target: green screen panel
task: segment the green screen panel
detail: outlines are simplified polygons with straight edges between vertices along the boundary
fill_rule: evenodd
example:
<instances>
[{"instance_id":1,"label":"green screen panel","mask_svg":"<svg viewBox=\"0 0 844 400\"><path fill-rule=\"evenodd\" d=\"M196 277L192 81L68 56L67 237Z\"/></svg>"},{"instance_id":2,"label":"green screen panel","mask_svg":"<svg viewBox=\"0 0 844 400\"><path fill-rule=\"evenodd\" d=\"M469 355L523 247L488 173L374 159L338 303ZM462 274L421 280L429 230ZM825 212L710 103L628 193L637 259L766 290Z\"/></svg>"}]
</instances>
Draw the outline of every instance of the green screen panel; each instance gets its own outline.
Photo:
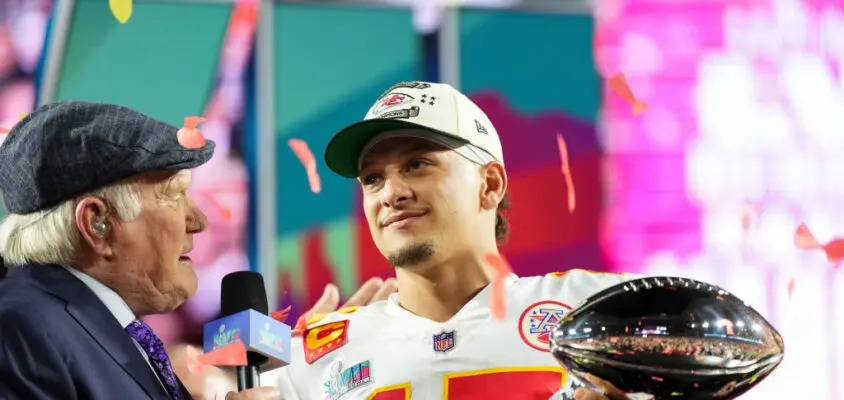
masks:
<instances>
[{"instance_id":1,"label":"green screen panel","mask_svg":"<svg viewBox=\"0 0 844 400\"><path fill-rule=\"evenodd\" d=\"M201 115L215 85L220 52L232 4L168 1L134 1L132 18L125 24L118 23L111 13L106 0L76 0L59 77L55 100L81 100L114 103L130 107L179 126L187 115Z\"/></svg>"},{"instance_id":2,"label":"green screen panel","mask_svg":"<svg viewBox=\"0 0 844 400\"><path fill-rule=\"evenodd\" d=\"M420 61L416 35L412 22L412 12L408 9L278 3L275 9L275 82L277 142L277 174L278 228L280 236L339 218L348 217L352 212L352 201L358 184L354 181L339 177L327 170L323 160L324 149L333 134L345 126L362 119L371 105L382 92L398 81L418 79ZM322 193L315 195L309 191L304 169L287 145L288 138L297 138L307 141L317 159L322 181Z\"/></svg>"},{"instance_id":3,"label":"green screen panel","mask_svg":"<svg viewBox=\"0 0 844 400\"><path fill-rule=\"evenodd\" d=\"M328 170L323 160L324 149L333 134L345 126L361 119L380 94L396 82L420 79L420 53L411 10L403 8L277 3L274 10L275 117L277 130L276 153L276 192L277 260L283 271L293 278L293 287L311 294L321 292L324 277L306 282L306 267L302 249L297 249L298 258L289 253L292 246L300 246L306 232L319 228L324 258L344 293L355 288L358 268L357 239L355 231L355 197L359 189L356 181L337 176ZM304 169L287 144L289 138L298 138L306 141L316 157L322 182L322 191L319 195L310 192Z\"/></svg>"},{"instance_id":4,"label":"green screen panel","mask_svg":"<svg viewBox=\"0 0 844 400\"><path fill-rule=\"evenodd\" d=\"M482 90L495 90L511 101L520 112L531 113L555 109L585 121L596 121L600 99L600 78L594 66L593 39L594 19L588 15L546 14L498 10L460 9L459 14L460 66L460 85L464 92L471 93Z\"/></svg>"}]
</instances>

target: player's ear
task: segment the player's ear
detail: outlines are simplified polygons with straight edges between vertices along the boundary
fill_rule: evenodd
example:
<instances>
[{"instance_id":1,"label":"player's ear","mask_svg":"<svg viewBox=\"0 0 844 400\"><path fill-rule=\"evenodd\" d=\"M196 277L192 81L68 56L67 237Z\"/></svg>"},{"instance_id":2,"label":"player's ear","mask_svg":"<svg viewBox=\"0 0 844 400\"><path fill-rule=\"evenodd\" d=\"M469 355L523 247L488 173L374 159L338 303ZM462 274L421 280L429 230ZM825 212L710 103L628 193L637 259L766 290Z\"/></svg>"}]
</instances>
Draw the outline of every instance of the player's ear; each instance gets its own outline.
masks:
<instances>
[{"instance_id":1,"label":"player's ear","mask_svg":"<svg viewBox=\"0 0 844 400\"><path fill-rule=\"evenodd\" d=\"M483 210L495 210L498 206L507 190L508 179L503 164L497 161L493 161L482 167L481 174L482 180L480 198L480 204Z\"/></svg>"}]
</instances>

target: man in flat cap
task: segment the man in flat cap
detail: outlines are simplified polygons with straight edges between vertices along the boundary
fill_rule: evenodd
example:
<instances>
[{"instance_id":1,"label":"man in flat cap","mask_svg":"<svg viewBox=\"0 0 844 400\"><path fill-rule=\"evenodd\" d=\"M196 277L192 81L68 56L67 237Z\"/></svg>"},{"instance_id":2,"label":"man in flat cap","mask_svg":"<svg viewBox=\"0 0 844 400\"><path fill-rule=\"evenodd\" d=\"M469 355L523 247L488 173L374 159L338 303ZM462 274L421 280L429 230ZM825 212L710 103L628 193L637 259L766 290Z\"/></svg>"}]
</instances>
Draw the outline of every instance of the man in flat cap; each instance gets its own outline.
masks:
<instances>
[{"instance_id":1,"label":"man in flat cap","mask_svg":"<svg viewBox=\"0 0 844 400\"><path fill-rule=\"evenodd\" d=\"M175 374L160 339L139 317L170 312L195 293L198 281L188 254L193 246L193 235L204 231L206 218L186 192L192 180L189 170L207 162L213 155L215 143L199 139L183 146L177 136L178 128L127 108L114 105L69 101L42 106L15 125L0 147L0 190L8 214L0 226L0 254L9 268L8 276L0 285L0 399L186 399L190 397ZM230 399L273 398L272 389L258 389L229 395Z\"/></svg>"}]
</instances>

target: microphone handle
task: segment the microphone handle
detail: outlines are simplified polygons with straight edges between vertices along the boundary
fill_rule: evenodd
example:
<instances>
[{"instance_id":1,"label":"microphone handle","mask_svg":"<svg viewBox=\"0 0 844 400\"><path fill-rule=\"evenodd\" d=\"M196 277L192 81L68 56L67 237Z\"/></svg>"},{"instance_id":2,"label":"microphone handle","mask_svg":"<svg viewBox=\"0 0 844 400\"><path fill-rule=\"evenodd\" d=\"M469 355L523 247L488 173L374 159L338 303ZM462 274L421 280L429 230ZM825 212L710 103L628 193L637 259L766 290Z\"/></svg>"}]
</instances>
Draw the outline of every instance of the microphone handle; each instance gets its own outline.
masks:
<instances>
[{"instance_id":1,"label":"microphone handle","mask_svg":"<svg viewBox=\"0 0 844 400\"><path fill-rule=\"evenodd\" d=\"M238 391L261 387L260 386L259 366L255 365L248 365L246 366L237 366L236 368L238 384Z\"/></svg>"}]
</instances>

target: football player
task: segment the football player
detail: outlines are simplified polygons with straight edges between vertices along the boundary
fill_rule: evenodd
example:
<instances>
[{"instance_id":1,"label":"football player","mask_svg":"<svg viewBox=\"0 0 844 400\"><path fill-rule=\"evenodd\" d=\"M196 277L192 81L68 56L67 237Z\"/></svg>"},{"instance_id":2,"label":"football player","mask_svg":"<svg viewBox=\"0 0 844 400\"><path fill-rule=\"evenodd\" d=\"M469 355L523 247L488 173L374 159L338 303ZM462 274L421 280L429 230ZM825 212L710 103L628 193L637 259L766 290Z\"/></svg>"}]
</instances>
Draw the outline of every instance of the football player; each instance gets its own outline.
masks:
<instances>
[{"instance_id":1,"label":"football player","mask_svg":"<svg viewBox=\"0 0 844 400\"><path fill-rule=\"evenodd\" d=\"M602 394L583 388L574 389L573 381L549 352L549 333L566 312L590 295L632 277L575 270L527 278L511 276L504 281L506 313L502 319L492 317L490 303L492 274L482 261L485 254L498 254L497 244L508 236L508 226L500 211L508 207L508 179L499 135L485 113L472 101L449 85L425 82L401 82L384 92L362 120L338 132L326 147L325 160L332 172L360 182L366 219L376 246L395 268L398 290L386 300L363 307L344 308L330 314L314 316L294 343L291 365L261 378L266 385L276 378L285 400L317 400L359 399L378 400L435 399L457 400L476 399L603 399L619 397L617 393Z\"/></svg>"}]
</instances>

